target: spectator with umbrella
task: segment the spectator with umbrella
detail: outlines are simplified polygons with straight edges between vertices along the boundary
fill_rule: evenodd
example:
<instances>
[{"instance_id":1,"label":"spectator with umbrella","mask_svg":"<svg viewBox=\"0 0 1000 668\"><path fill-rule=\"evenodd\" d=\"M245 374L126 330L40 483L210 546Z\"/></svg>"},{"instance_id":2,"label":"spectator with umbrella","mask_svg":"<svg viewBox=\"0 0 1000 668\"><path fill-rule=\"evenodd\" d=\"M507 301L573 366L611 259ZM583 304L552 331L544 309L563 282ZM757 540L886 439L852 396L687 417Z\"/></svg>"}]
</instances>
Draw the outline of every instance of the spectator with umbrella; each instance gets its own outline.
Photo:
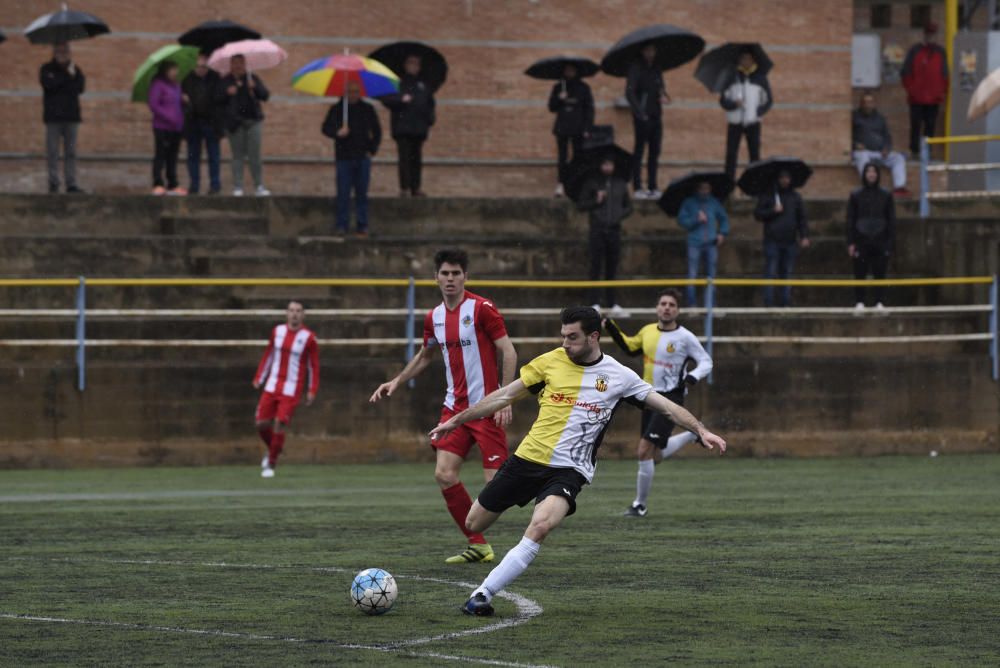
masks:
<instances>
[{"instance_id":1,"label":"spectator with umbrella","mask_svg":"<svg viewBox=\"0 0 1000 668\"><path fill-rule=\"evenodd\" d=\"M152 113L152 123L155 146L155 150L152 168L153 178L153 195L186 195L187 191L179 187L177 176L177 161L184 125L184 115L177 63L170 60L164 60L158 64L156 75L149 86L148 103ZM166 171L166 182L163 175Z\"/></svg>"},{"instance_id":2,"label":"spectator with umbrella","mask_svg":"<svg viewBox=\"0 0 1000 668\"><path fill-rule=\"evenodd\" d=\"M585 58L559 56L538 61L525 71L529 77L546 80L557 80L549 96L548 110L556 115L553 132L556 137L557 149L558 182L553 196L562 197L565 193L565 187L569 177L569 147L572 146L573 160L583 151L583 142L594 122L594 102L590 87L581 78L592 76L600 69L597 63Z\"/></svg>"},{"instance_id":3,"label":"spectator with umbrella","mask_svg":"<svg viewBox=\"0 0 1000 668\"><path fill-rule=\"evenodd\" d=\"M447 63L437 50L418 42L397 42L383 47L369 54L370 58L385 65L399 77L399 92L380 97L380 101L390 109L390 126L392 136L397 145L400 197L423 197L422 182L422 148L436 119L434 94L447 78Z\"/></svg>"},{"instance_id":4,"label":"spectator with umbrella","mask_svg":"<svg viewBox=\"0 0 1000 668\"><path fill-rule=\"evenodd\" d=\"M631 156L623 149L615 146L594 149L579 157L580 168L571 188L571 195L575 197L579 209L589 213L589 281L600 280L603 271L604 280L611 281L615 280L620 257L622 221L633 212L627 181L631 168ZM604 305L610 307L609 314L613 317L629 317L628 313L617 303L615 289L609 286L604 292ZM591 302L596 310L601 311L600 289L592 288L590 292Z\"/></svg>"},{"instance_id":5,"label":"spectator with umbrella","mask_svg":"<svg viewBox=\"0 0 1000 668\"><path fill-rule=\"evenodd\" d=\"M617 42L607 53L601 63L601 69L612 76L626 76L625 94L632 112L635 142L632 176L636 199L658 199L661 194L657 187L657 170L662 141L662 107L671 101L663 80L662 71L680 66L697 56L704 47L704 39L676 26L662 24L644 27L630 33ZM641 165L644 151L648 148L647 189L642 190Z\"/></svg>"},{"instance_id":6,"label":"spectator with umbrella","mask_svg":"<svg viewBox=\"0 0 1000 668\"><path fill-rule=\"evenodd\" d=\"M729 232L729 219L722 202L730 193L734 184L725 173L709 172L694 172L671 182L659 202L662 209L670 216L677 216L678 224L687 231L687 249L688 279L696 279L703 265L706 278L715 278L718 260L718 250L723 244ZM688 306L697 304L697 295L694 285L689 285L686 290Z\"/></svg>"},{"instance_id":7,"label":"spectator with umbrella","mask_svg":"<svg viewBox=\"0 0 1000 668\"><path fill-rule=\"evenodd\" d=\"M261 160L263 111L261 104L269 99L270 93L256 72L265 69L277 66L287 58L285 51L269 40L253 39L229 43L213 52L209 59L209 66L222 76L216 95L216 102L224 106L224 119L232 155L233 196L244 196L243 181L244 163L248 164L257 196L270 196L270 191L263 185Z\"/></svg>"},{"instance_id":8,"label":"spectator with umbrella","mask_svg":"<svg viewBox=\"0 0 1000 668\"><path fill-rule=\"evenodd\" d=\"M313 61L302 68L293 76L293 89L319 96L341 96L340 100L330 108L322 125L322 134L335 140L337 192L335 232L339 235L346 234L349 228L351 191L355 192L357 211L357 237L365 239L368 235L368 192L372 159L377 152L381 139L381 126L373 106L362 100L362 96L379 97L399 93L399 78L383 64L375 60L346 53Z\"/></svg>"},{"instance_id":9,"label":"spectator with umbrella","mask_svg":"<svg viewBox=\"0 0 1000 668\"><path fill-rule=\"evenodd\" d=\"M183 79L182 86L185 114L185 141L187 145L187 165L190 181L189 194L199 194L201 181L200 166L203 145L208 160L209 194L217 194L221 189L220 166L220 149L221 139L225 132L224 109L215 99L221 81L218 73L208 67L208 56L216 50L232 42L261 38L260 33L247 27L231 21L223 19L204 22L187 31L178 38L179 44L197 48L200 52L195 68Z\"/></svg>"},{"instance_id":10,"label":"spectator with umbrella","mask_svg":"<svg viewBox=\"0 0 1000 668\"><path fill-rule=\"evenodd\" d=\"M761 129L761 120L773 105L773 97L767 75L773 65L758 43L726 46L736 47L739 51L733 60L735 67L730 81L720 96L719 103L725 111L728 126L725 161L725 173L734 180L741 138L745 135L750 162L760 161Z\"/></svg>"},{"instance_id":11,"label":"spectator with umbrella","mask_svg":"<svg viewBox=\"0 0 1000 668\"><path fill-rule=\"evenodd\" d=\"M79 98L84 93L86 80L82 71L72 59L68 42L73 40L84 39L110 32L104 21L88 13L70 10L63 4L62 10L36 18L25 30L25 35L32 44L53 44L53 59L41 66L39 77L43 92L43 120L46 126L46 148L48 187L50 193L57 193L60 183L58 166L61 143L64 159L64 179L67 193L81 193L76 178L76 146L79 125L82 121Z\"/></svg>"},{"instance_id":12,"label":"spectator with umbrella","mask_svg":"<svg viewBox=\"0 0 1000 668\"><path fill-rule=\"evenodd\" d=\"M763 224L763 246L765 258L764 278L790 279L798 250L809 248L808 226L802 199L797 189L803 186L811 174L811 170L803 161L792 158L773 158L751 164L741 177L738 184L745 193L758 198L753 217ZM778 298L775 304L773 286L764 286L764 304L768 307L774 306L786 307L791 305L791 286L784 286L779 289Z\"/></svg>"}]
</instances>

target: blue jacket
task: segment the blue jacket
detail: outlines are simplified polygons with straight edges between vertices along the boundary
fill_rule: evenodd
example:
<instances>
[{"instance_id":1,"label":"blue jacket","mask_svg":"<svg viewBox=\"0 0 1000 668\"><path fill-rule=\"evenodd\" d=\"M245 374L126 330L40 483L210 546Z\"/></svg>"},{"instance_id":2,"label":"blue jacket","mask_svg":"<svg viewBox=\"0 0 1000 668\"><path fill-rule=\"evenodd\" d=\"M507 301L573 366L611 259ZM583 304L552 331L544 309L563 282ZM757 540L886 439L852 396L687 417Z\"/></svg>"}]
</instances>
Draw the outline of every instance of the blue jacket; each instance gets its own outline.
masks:
<instances>
[{"instance_id":1,"label":"blue jacket","mask_svg":"<svg viewBox=\"0 0 1000 668\"><path fill-rule=\"evenodd\" d=\"M714 245L718 234L727 236L729 232L729 221L728 216L722 204L711 195L702 201L696 194L688 197L683 201L677 218L679 225L688 231L687 242L689 246L698 247ZM698 220L698 213L701 209L708 215L708 222L702 225Z\"/></svg>"}]
</instances>

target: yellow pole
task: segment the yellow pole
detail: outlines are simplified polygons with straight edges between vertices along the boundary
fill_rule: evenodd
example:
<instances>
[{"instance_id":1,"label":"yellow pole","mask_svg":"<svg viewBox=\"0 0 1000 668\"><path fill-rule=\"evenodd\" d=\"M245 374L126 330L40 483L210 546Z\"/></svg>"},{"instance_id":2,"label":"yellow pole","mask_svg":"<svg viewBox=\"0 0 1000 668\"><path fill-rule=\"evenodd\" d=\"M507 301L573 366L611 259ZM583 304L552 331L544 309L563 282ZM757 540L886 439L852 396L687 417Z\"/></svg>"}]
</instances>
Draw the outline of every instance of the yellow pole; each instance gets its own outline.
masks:
<instances>
[{"instance_id":1,"label":"yellow pole","mask_svg":"<svg viewBox=\"0 0 1000 668\"><path fill-rule=\"evenodd\" d=\"M958 29L958 17L959 5L958 0L945 0L945 20L944 31L946 56L950 75L949 84L955 81L956 77L953 42ZM945 108L944 131L945 138L951 136L951 126L952 106L951 85L949 85L948 95ZM950 144L945 144L945 163L950 160Z\"/></svg>"}]
</instances>

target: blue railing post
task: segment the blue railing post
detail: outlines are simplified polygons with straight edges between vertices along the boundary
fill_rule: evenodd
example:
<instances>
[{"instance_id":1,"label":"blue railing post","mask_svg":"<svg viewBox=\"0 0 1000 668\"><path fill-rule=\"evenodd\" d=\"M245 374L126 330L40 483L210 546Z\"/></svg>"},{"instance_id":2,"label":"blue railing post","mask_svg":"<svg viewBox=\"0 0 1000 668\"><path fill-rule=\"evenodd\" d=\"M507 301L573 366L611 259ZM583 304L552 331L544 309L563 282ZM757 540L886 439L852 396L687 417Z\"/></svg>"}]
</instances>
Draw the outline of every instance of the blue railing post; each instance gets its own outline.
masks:
<instances>
[{"instance_id":1,"label":"blue railing post","mask_svg":"<svg viewBox=\"0 0 1000 668\"><path fill-rule=\"evenodd\" d=\"M704 329L706 340L706 350L710 357L713 355L713 311L715 299L715 286L712 278L707 278L707 283L705 293L705 308L706 308ZM713 374L708 374L708 383L713 385Z\"/></svg>"},{"instance_id":2,"label":"blue railing post","mask_svg":"<svg viewBox=\"0 0 1000 668\"><path fill-rule=\"evenodd\" d=\"M993 281L990 290L991 311L990 320L990 332L992 336L991 345L992 379L995 381L1000 381L1000 275L994 275Z\"/></svg>"},{"instance_id":3,"label":"blue railing post","mask_svg":"<svg viewBox=\"0 0 1000 668\"><path fill-rule=\"evenodd\" d=\"M919 214L921 218L925 218L929 216L929 202L928 195L930 187L928 166L929 162L929 145L927 141L927 137L921 137L920 152L920 187Z\"/></svg>"},{"instance_id":4,"label":"blue railing post","mask_svg":"<svg viewBox=\"0 0 1000 668\"><path fill-rule=\"evenodd\" d=\"M77 349L76 353L77 375L77 386L79 391L84 391L86 386L86 362L85 347L86 343L85 334L86 312L86 284L84 276L80 276L76 297L76 308L77 312L76 325L76 329Z\"/></svg>"},{"instance_id":5,"label":"blue railing post","mask_svg":"<svg viewBox=\"0 0 1000 668\"><path fill-rule=\"evenodd\" d=\"M407 363L415 356L415 336L414 332L415 326L415 280L411 275L407 290L406 306L407 310L406 327L406 336L407 340L406 353L406 359ZM408 387L413 388L415 384L414 378L408 382Z\"/></svg>"}]
</instances>

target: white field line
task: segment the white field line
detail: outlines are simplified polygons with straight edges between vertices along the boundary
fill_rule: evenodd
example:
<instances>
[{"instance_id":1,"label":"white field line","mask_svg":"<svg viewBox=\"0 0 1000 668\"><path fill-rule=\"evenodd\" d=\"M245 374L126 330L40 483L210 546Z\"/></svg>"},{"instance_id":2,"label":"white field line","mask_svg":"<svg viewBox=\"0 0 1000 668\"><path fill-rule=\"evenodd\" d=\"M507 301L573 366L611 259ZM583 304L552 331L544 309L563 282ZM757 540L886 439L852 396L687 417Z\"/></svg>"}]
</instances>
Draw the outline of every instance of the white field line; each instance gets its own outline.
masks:
<instances>
[{"instance_id":1,"label":"white field line","mask_svg":"<svg viewBox=\"0 0 1000 668\"><path fill-rule=\"evenodd\" d=\"M342 491L333 488L325 489L272 489L244 490L169 490L153 492L78 493L46 493L15 495L0 495L0 503L28 503L78 501L130 501L175 499L262 497L310 496L336 494Z\"/></svg>"},{"instance_id":2,"label":"white field line","mask_svg":"<svg viewBox=\"0 0 1000 668\"><path fill-rule=\"evenodd\" d=\"M128 629L270 641L325 644L344 649L377 651L419 658L428 658L516 668L553 668L549 666L426 652L408 651L404 648L489 633L521 625L544 612L537 602L517 594L504 591L496 595L515 604L518 612L512 617L498 620L484 626L425 637L387 643L367 644L343 643L327 639L309 639L209 629L194 629L98 620L75 619L1 612L0 619L87 625ZM351 574L355 570L337 567L320 567L289 564L257 564L218 562L193 562L165 560L102 559L77 560L69 559L54 559L48 561L67 563L96 563L159 566L176 566L229 569L269 570L290 569L302 571ZM414 575L393 575L397 578L436 583L471 589L478 585L471 583Z\"/></svg>"}]
</instances>

